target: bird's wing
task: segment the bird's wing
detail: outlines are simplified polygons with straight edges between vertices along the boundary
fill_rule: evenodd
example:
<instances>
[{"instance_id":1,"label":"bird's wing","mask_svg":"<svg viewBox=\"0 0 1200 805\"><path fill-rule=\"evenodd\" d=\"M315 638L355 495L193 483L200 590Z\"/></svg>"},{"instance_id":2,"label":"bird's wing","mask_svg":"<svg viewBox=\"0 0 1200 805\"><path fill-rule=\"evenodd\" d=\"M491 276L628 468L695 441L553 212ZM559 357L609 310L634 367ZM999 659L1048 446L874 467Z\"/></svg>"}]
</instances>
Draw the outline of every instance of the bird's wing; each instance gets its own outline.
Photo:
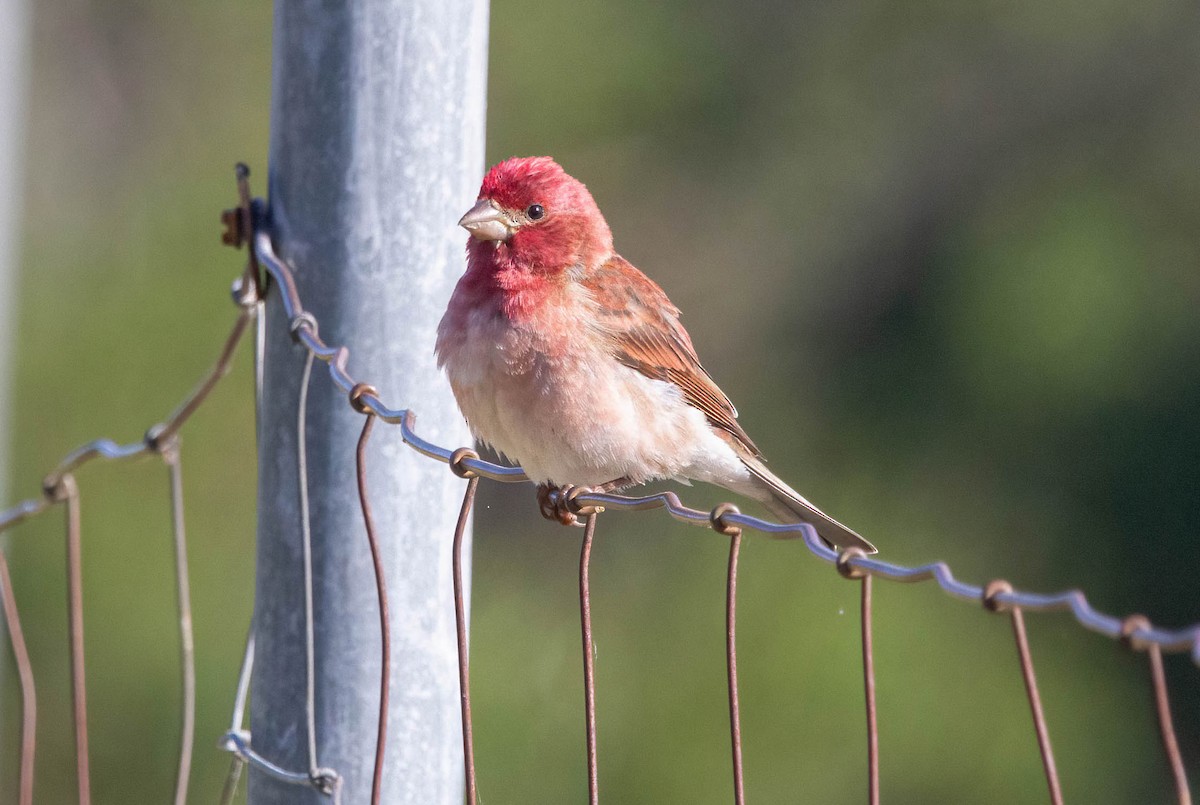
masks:
<instances>
[{"instance_id":1,"label":"bird's wing","mask_svg":"<svg viewBox=\"0 0 1200 805\"><path fill-rule=\"evenodd\" d=\"M670 382L680 389L686 402L703 412L712 425L727 432L758 458L762 455L737 421L737 411L700 363L688 334L679 320L679 312L661 288L625 259L615 255L598 268L587 273L579 282L590 294L596 306L596 327L610 342L614 356L623 364L653 379Z\"/></svg>"}]
</instances>

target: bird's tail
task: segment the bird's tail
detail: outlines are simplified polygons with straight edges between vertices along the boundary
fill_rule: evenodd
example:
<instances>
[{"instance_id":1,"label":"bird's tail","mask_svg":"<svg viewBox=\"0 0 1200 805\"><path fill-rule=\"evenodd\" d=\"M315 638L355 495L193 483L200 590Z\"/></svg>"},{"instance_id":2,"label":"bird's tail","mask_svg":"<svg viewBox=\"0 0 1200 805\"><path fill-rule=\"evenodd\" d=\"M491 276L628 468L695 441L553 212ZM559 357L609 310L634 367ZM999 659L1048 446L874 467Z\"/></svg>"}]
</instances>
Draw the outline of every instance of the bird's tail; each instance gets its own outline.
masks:
<instances>
[{"instance_id":1,"label":"bird's tail","mask_svg":"<svg viewBox=\"0 0 1200 805\"><path fill-rule=\"evenodd\" d=\"M785 523L803 522L812 525L823 540L832 546L843 549L851 547L858 547L871 554L878 553L876 548L854 531L827 515L799 494L767 469L760 460L752 456L746 455L741 458L755 481L750 495L758 500Z\"/></svg>"}]
</instances>

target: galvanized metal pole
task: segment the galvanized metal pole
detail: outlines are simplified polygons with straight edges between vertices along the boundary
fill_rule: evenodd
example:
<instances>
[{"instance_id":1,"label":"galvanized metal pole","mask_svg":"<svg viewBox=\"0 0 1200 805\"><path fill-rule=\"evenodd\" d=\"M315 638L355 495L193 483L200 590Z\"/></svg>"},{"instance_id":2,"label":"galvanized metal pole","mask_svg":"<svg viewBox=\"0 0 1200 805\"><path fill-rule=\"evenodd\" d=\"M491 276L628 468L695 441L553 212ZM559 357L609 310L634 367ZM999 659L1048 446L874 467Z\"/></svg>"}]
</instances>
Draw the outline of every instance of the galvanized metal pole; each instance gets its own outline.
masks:
<instances>
[{"instance_id":1,"label":"galvanized metal pole","mask_svg":"<svg viewBox=\"0 0 1200 805\"><path fill-rule=\"evenodd\" d=\"M464 263L462 234L454 224L474 198L482 173L488 0L363 0L341 4L322 0L277 0L275 15L270 157L270 205L277 250L295 266L300 294L326 342L351 347L351 372L378 387L386 404L415 409L419 431L441 444L469 444L468 435L432 353L437 322ZM382 802L459 805L463 792L450 548L463 483L443 466L412 453L391 428L379 426L369 446L369 483L377 528L384 545L392 618L391 721ZM362 422L317 362L308 399L307 451L313 548L315 632L315 733L318 762L342 775L344 803L369 803L376 731L380 646L373 572L356 491L354 453ZM297 464L297 403L305 354L292 340L278 300L270 300L259 468L259 515L255 618L257 635L251 717L253 747L267 759L290 770L308 771L304 594ZM328 802L322 795L251 772L248 793L253 804Z\"/></svg>"}]
</instances>

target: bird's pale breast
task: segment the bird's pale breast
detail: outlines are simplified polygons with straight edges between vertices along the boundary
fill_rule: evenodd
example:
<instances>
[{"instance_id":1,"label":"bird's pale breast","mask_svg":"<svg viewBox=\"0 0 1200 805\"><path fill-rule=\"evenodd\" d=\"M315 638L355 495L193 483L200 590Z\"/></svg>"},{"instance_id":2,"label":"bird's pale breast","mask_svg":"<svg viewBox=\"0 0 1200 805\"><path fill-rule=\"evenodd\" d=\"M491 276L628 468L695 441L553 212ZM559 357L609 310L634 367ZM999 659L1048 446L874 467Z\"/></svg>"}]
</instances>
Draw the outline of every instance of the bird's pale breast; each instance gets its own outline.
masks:
<instances>
[{"instance_id":1,"label":"bird's pale breast","mask_svg":"<svg viewBox=\"0 0 1200 805\"><path fill-rule=\"evenodd\" d=\"M684 402L677 386L647 377L619 363L587 327L582 313L586 300L568 300L576 303L556 305L552 316L536 316L517 325L486 303L450 309L439 330L438 352L457 400L475 435L524 467L534 481L594 485L624 477L637 481L668 477L690 477L710 481L713 450L720 454L714 474L735 473L743 469L731 450L715 436L702 413Z\"/></svg>"}]
</instances>

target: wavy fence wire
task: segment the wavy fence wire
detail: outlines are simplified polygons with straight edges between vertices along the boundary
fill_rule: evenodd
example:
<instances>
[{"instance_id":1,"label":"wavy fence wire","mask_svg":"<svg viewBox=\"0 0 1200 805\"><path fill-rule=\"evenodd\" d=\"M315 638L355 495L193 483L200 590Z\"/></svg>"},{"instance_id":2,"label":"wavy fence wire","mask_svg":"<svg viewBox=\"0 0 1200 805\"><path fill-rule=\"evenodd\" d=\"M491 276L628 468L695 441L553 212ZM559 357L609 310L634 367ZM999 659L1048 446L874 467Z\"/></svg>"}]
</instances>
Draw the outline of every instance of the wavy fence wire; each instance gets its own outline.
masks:
<instances>
[{"instance_id":1,"label":"wavy fence wire","mask_svg":"<svg viewBox=\"0 0 1200 805\"><path fill-rule=\"evenodd\" d=\"M261 389L261 356L264 333L263 305L274 295L284 307L294 337L310 354L304 372L311 372L315 359L327 364L329 379L347 394L347 404L365 418L356 456L360 501L379 586L381 641L387 658L388 615L365 471L366 448L376 420L399 427L404 442L422 455L445 464L467 483L453 543L454 584L461 692L466 801L477 803L472 737L461 550L463 534L480 479L509 483L528 482L522 470L485 461L469 448L449 449L426 441L415 432L415 412L386 407L378 390L348 374L349 349L321 341L316 319L303 308L290 268L274 253L264 202L250 197L247 168L238 165L239 207L224 214L226 244L249 247L246 266L232 293L239 312L214 366L199 385L165 421L150 428L141 440L123 445L106 439L89 442L65 457L42 482L43 495L0 512L0 532L59 507L64 511L67 549L68 619L78 802L90 803L85 672L83 651L84 615L81 564L80 494L75 470L94 459L121 460L156 455L167 469L179 620L182 700L181 729L174 803L186 803L194 734L195 678L183 502L180 431L229 368L236 349L253 323L256 334L255 367L256 391ZM542 514L566 525L582 525L579 584L589 802L599 802L589 578L590 551L600 515L607 510L636 511L663 509L675 520L712 529L730 539L726 599L726 643L732 787L735 803L744 803L737 676L736 604L738 556L744 530L795 537L817 558L833 565L843 577L859 582L869 802L879 803L879 757L872 644L872 588L874 579L907 582L933 580L948 595L1009 616L1051 803L1063 802L1025 631L1024 612L1069 611L1081 626L1147 655L1155 712L1178 803L1190 805L1192 801L1171 718L1162 653L1187 653L1200 666L1200 624L1175 630L1158 627L1139 614L1120 618L1097 611L1077 589L1051 595L1020 591L1001 579L978 587L958 580L945 563L903 568L852 548L839 553L827 547L807 524L782 525L742 514L730 503L707 511L688 508L672 492L636 497L595 493L582 487L567 487L542 495ZM230 727L220 744L233 757L220 802L231 802L245 765L284 781L312 788L340 803L342 779L336 770L320 767L316 734L310 729L309 769L284 769L254 751L244 720L254 653L254 634L251 626L237 686ZM0 600L19 677L22 705L19 802L32 804L36 732L35 684L4 556L0 551ZM381 703L372 802L378 804L386 738L387 662L381 677ZM310 686L305 715L312 724L314 697ZM298 459L302 488L305 484L302 449ZM311 655L311 611L307 638Z\"/></svg>"}]
</instances>

